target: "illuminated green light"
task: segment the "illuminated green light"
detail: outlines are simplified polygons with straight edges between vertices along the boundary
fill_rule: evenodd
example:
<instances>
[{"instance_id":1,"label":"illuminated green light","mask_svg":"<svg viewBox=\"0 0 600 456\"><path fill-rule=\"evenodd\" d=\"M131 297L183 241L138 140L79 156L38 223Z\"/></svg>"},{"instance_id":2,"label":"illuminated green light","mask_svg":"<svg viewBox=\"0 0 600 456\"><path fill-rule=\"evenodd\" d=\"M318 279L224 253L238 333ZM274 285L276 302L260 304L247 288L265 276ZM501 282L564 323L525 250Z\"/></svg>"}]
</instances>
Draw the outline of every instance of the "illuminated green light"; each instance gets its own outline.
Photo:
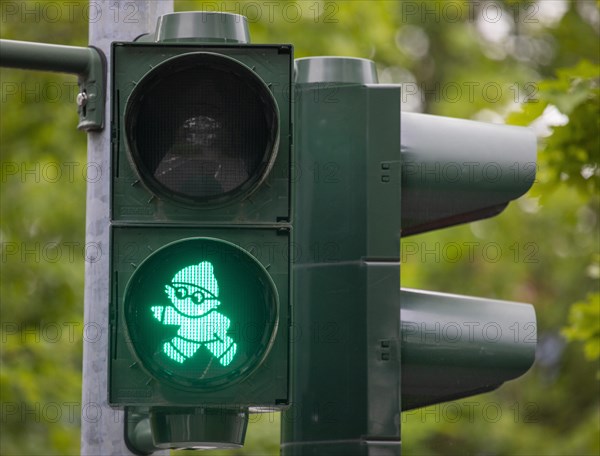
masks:
<instances>
[{"instance_id":1,"label":"illuminated green light","mask_svg":"<svg viewBox=\"0 0 600 456\"><path fill-rule=\"evenodd\" d=\"M243 249L223 240L211 238L188 238L168 244L152 253L136 268L127 284L123 298L123 309L128 338L139 361L150 375L183 387L214 388L240 380L263 361L270 348L277 329L278 303L277 290L269 274L258 260Z\"/></svg>"},{"instance_id":2,"label":"illuminated green light","mask_svg":"<svg viewBox=\"0 0 600 456\"><path fill-rule=\"evenodd\" d=\"M172 306L153 306L151 309L156 319L166 325L176 325L180 327L176 337L163 345L163 350L172 360L182 363L193 356L200 347L204 346L216 357L223 366L230 364L237 350L237 346L231 337L226 334L230 326L230 320L215 309L221 304L218 298L218 283L213 272L213 265L209 262L204 262L197 265L191 265L179 271L173 278L171 284L166 284L165 291L171 301Z\"/></svg>"}]
</instances>

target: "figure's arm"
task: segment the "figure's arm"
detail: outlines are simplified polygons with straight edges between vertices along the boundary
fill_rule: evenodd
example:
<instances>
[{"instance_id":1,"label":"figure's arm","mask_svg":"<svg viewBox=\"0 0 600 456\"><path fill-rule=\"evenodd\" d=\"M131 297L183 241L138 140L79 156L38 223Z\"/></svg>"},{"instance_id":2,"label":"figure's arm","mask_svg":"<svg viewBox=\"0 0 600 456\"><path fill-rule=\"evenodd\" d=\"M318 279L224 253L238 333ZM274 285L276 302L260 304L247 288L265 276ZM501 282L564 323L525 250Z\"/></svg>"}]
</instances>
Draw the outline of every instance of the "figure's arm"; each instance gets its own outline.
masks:
<instances>
[{"instance_id":1,"label":"figure's arm","mask_svg":"<svg viewBox=\"0 0 600 456\"><path fill-rule=\"evenodd\" d=\"M166 325L176 325L182 323L182 315L177 312L172 306L154 306L151 307L154 317L159 321Z\"/></svg>"},{"instance_id":2,"label":"figure's arm","mask_svg":"<svg viewBox=\"0 0 600 456\"><path fill-rule=\"evenodd\" d=\"M163 314L164 312L165 306L152 306L151 309L155 318L160 322L162 322L163 318Z\"/></svg>"},{"instance_id":3,"label":"figure's arm","mask_svg":"<svg viewBox=\"0 0 600 456\"><path fill-rule=\"evenodd\" d=\"M166 325L172 325L181 324L182 315L178 313L172 305L168 305L166 306L153 306L151 307L154 317L159 321ZM165 286L165 292L171 301L174 302L175 298L175 292L173 288L169 286Z\"/></svg>"}]
</instances>

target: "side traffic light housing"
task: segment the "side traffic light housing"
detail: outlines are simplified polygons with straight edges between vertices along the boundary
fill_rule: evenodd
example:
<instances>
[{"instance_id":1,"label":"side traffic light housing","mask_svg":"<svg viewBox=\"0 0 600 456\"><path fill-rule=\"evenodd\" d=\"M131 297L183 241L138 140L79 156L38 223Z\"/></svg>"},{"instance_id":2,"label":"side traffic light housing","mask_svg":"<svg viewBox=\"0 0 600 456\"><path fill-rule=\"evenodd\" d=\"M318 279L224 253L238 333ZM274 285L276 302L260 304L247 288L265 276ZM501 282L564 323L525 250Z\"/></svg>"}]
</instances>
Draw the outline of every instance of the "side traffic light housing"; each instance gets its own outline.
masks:
<instances>
[{"instance_id":1,"label":"side traffic light housing","mask_svg":"<svg viewBox=\"0 0 600 456\"><path fill-rule=\"evenodd\" d=\"M299 339L292 345L293 382L292 389L293 405L282 416L282 451L285 456L312 454L401 454L400 412L488 391L526 372L535 358L536 316L531 305L400 288L400 237L494 216L529 189L535 177L536 144L534 135L529 129L433 116L400 111L401 85L379 84L374 62L348 57L312 57L296 60L295 147L299 169L313 169L316 164L330 172L304 181L295 195L296 240L304 245L329 245L328 254L294 263L294 279L309 286L294 288L294 301L308 308L294 307L294 322L301 327L326 323L332 330L327 339ZM527 329L528 338L514 338L514 328Z\"/></svg>"}]
</instances>

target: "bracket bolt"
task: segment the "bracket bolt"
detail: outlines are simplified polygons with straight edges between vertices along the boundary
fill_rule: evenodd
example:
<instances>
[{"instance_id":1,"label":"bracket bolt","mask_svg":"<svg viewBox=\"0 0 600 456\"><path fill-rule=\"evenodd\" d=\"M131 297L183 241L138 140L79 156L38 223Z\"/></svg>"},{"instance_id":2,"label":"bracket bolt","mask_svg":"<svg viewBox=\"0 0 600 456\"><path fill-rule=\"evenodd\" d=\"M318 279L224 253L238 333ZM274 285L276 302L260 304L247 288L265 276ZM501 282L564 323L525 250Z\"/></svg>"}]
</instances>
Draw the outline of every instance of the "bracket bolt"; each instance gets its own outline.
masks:
<instances>
[{"instance_id":1,"label":"bracket bolt","mask_svg":"<svg viewBox=\"0 0 600 456\"><path fill-rule=\"evenodd\" d=\"M77 105L81 107L85 106L87 102L88 98L87 94L85 92L81 92L77 94L76 101Z\"/></svg>"}]
</instances>

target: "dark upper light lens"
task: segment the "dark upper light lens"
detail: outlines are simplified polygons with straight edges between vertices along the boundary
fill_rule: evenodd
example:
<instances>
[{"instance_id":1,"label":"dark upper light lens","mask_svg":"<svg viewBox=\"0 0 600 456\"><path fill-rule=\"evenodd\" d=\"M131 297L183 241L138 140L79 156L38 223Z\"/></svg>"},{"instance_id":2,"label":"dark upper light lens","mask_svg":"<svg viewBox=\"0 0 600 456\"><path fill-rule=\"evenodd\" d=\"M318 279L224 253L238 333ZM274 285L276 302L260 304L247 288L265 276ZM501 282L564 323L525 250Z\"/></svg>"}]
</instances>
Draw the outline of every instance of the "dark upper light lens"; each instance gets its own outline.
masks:
<instances>
[{"instance_id":1,"label":"dark upper light lens","mask_svg":"<svg viewBox=\"0 0 600 456\"><path fill-rule=\"evenodd\" d=\"M220 203L244 193L249 193L264 179L276 155L278 142L278 111L274 99L266 85L248 68L231 58L209 53L192 53L173 58L151 71L137 86L128 101L126 116L126 134L131 153L143 181L154 193L188 203Z\"/></svg>"}]
</instances>

